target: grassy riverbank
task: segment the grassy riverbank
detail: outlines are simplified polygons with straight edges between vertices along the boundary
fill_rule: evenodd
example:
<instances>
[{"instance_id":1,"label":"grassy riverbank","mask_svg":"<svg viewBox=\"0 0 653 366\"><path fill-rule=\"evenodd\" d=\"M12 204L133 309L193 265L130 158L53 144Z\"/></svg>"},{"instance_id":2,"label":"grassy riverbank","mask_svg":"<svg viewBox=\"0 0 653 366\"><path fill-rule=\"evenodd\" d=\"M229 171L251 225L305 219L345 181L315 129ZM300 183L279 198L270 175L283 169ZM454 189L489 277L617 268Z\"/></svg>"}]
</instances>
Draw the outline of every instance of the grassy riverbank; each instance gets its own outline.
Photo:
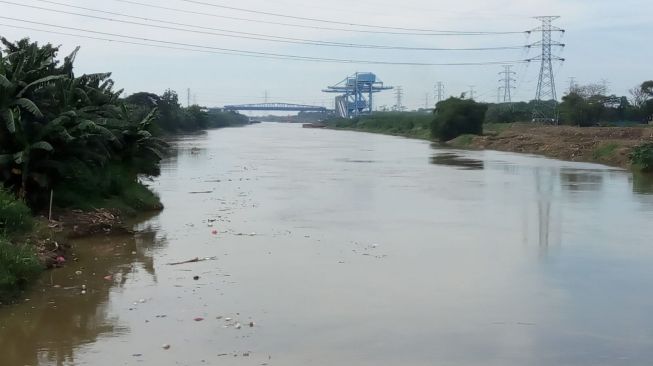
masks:
<instances>
[{"instance_id":1,"label":"grassy riverbank","mask_svg":"<svg viewBox=\"0 0 653 366\"><path fill-rule=\"evenodd\" d=\"M422 139L431 139L431 124L433 117L431 113L411 112L379 112L369 116L363 116L351 119L338 118L327 121L328 125L332 128L378 133L399 136Z\"/></svg>"}]
</instances>

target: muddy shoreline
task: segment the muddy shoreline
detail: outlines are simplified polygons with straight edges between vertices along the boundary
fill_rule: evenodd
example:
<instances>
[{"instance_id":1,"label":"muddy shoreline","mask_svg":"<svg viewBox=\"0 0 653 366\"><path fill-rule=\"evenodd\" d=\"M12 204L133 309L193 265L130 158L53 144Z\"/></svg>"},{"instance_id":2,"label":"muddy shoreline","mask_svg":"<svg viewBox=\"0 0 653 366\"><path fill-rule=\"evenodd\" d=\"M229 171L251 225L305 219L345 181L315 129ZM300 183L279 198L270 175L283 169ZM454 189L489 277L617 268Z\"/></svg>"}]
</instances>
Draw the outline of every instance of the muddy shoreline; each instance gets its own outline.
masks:
<instances>
[{"instance_id":1,"label":"muddy shoreline","mask_svg":"<svg viewBox=\"0 0 653 366\"><path fill-rule=\"evenodd\" d=\"M100 208L91 211L73 210L57 210L53 215L52 221L43 216L36 218L37 222L35 230L24 238L24 242L35 247L39 258L45 268L50 269L64 266L66 262L76 259L69 241L75 239L98 236L121 235L131 235L135 234L123 220L123 215L120 210Z\"/></svg>"}]
</instances>

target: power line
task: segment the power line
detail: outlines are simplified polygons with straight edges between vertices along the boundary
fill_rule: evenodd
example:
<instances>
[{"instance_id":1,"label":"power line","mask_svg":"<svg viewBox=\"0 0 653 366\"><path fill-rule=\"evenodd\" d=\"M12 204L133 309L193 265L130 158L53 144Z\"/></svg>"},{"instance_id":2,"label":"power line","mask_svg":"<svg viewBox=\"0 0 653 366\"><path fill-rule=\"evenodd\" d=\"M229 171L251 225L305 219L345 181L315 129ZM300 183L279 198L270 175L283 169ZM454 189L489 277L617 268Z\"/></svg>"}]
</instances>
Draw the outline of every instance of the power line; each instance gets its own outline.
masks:
<instances>
[{"instance_id":1,"label":"power line","mask_svg":"<svg viewBox=\"0 0 653 366\"><path fill-rule=\"evenodd\" d=\"M233 33L229 34L212 32L149 24L131 21L79 13L31 5L21 4L9 1L0 0L0 3L4 3L17 6L41 10L109 21L161 29L234 38L265 41L318 46L373 49L427 51L477 51L500 50L522 49L531 47L529 45L517 46L484 47L470 48L443 48L421 47L393 46L367 44L345 43L286 37L274 36L256 33L234 31L217 28L196 26L196 25L167 21L163 20L104 11L87 8L85 10L100 12L129 18L183 26L215 31ZM34 0L38 1L51 2L44 0Z\"/></svg>"},{"instance_id":2,"label":"power line","mask_svg":"<svg viewBox=\"0 0 653 366\"><path fill-rule=\"evenodd\" d=\"M176 46L194 47L204 49L234 53L241 55L269 56L275 58L291 59L304 61L325 62L359 64L395 65L416 66L471 66L490 65L506 63L515 63L528 62L527 60L507 61L470 62L440 63L401 62L370 60L340 59L294 55L234 49L193 44L178 42L159 40L141 37L130 36L112 33L96 31L72 27L62 26L10 17L0 16L0 19L5 19L32 24L63 29L78 31L108 36L117 37L142 41L153 42Z\"/></svg>"},{"instance_id":3,"label":"power line","mask_svg":"<svg viewBox=\"0 0 653 366\"><path fill-rule=\"evenodd\" d=\"M213 7L263 15L300 20L332 24L334 24L379 29L385 29L397 31L437 32L456 34L480 33L487 34L505 34L524 33L522 32L467 32L449 31L415 28L393 27L364 24L338 21L315 18L302 17L284 14L274 13L223 5L216 4L193 0L179 0L184 2L196 4ZM116 0L120 2L124 0Z\"/></svg>"},{"instance_id":4,"label":"power line","mask_svg":"<svg viewBox=\"0 0 653 366\"><path fill-rule=\"evenodd\" d=\"M520 34L524 32L500 32L496 33L488 32L471 32L451 33L451 31L432 32L430 33L421 32L417 33L413 32L399 32L371 30L337 28L321 26L297 24L270 21L237 17L214 14L194 11L157 5L128 0L114 0L114 1L147 7L157 9L165 10L182 13L212 17L249 22L260 24L267 24L301 28L334 31L339 31L359 33L402 35L427 36L480 36L489 35L512 34Z\"/></svg>"}]
</instances>

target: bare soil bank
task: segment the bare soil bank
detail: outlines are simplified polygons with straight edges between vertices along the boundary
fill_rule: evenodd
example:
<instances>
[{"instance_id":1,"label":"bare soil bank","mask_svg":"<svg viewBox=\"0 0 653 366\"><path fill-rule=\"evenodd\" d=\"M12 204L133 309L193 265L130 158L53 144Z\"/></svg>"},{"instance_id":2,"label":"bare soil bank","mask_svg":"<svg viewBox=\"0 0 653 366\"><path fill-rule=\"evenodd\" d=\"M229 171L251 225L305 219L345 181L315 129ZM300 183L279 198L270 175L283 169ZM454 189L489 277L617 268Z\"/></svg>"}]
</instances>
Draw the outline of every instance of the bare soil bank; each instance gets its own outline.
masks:
<instances>
[{"instance_id":1,"label":"bare soil bank","mask_svg":"<svg viewBox=\"0 0 653 366\"><path fill-rule=\"evenodd\" d=\"M594 162L617 167L630 168L629 155L633 147L646 143L653 142L653 127L582 127L537 125L522 123L485 126L485 136L473 136L469 135L461 136L446 143L452 146L477 149L487 149L523 153L538 154L553 158L571 161Z\"/></svg>"}]
</instances>

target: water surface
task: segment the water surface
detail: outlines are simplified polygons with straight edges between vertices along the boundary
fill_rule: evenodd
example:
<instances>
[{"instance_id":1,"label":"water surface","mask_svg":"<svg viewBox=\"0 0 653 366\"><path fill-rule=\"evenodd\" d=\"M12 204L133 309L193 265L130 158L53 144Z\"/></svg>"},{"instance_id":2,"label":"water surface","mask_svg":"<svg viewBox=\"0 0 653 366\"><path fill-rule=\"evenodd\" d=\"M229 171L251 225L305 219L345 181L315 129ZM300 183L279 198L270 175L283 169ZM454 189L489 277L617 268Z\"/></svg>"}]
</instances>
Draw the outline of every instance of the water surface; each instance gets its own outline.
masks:
<instances>
[{"instance_id":1,"label":"water surface","mask_svg":"<svg viewBox=\"0 0 653 366\"><path fill-rule=\"evenodd\" d=\"M653 357L653 240L653 181L617 169L509 153L442 149L427 142L356 132L304 129L295 125L265 123L251 127L217 130L176 140L177 154L163 163L162 175L150 183L167 207L161 214L138 224L138 237L96 238L74 242L80 261L60 270L48 272L20 305L0 309L0 364L9 365L485 365L649 365ZM167 264L197 258L209 260L181 265Z\"/></svg>"}]
</instances>

